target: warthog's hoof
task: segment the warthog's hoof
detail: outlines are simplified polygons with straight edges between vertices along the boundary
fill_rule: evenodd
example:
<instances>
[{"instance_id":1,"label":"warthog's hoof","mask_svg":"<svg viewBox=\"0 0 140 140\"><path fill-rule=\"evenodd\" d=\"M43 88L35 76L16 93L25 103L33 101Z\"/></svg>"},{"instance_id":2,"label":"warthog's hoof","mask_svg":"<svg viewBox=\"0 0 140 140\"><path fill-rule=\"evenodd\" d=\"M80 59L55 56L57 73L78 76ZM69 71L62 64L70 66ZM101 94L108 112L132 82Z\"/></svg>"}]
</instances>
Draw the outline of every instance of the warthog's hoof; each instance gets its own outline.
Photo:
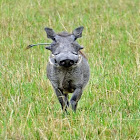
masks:
<instances>
[{"instance_id":1,"label":"warthog's hoof","mask_svg":"<svg viewBox=\"0 0 140 140\"><path fill-rule=\"evenodd\" d=\"M75 112L76 112L77 104L77 102L73 100L70 101L70 102L72 110Z\"/></svg>"}]
</instances>

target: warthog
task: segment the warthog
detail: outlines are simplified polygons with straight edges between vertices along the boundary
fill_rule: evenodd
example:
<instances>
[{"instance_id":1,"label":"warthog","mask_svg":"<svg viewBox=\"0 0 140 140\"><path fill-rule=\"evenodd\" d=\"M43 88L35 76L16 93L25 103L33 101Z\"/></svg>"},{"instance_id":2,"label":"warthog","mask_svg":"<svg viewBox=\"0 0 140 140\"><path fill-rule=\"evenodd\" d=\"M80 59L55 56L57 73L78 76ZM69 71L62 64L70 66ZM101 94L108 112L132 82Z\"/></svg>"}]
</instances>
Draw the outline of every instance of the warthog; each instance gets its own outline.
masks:
<instances>
[{"instance_id":1,"label":"warthog","mask_svg":"<svg viewBox=\"0 0 140 140\"><path fill-rule=\"evenodd\" d=\"M70 34L66 32L62 32L58 34L56 34L53 30L53 29L46 27L45 30L47 34L47 37L53 40L53 42L48 46L45 48L51 51L51 55L50 55L48 64L47 65L47 76L50 81L52 85L63 110L66 111L69 106L68 95L68 93L73 93L73 94L70 100L70 104L73 111L75 112L77 107L78 102L81 97L84 88L88 82L90 73L89 71L89 67L88 62L86 58L82 53L80 50L84 48L75 41L79 38L83 36L82 35L83 27L79 27L77 28Z\"/></svg>"}]
</instances>

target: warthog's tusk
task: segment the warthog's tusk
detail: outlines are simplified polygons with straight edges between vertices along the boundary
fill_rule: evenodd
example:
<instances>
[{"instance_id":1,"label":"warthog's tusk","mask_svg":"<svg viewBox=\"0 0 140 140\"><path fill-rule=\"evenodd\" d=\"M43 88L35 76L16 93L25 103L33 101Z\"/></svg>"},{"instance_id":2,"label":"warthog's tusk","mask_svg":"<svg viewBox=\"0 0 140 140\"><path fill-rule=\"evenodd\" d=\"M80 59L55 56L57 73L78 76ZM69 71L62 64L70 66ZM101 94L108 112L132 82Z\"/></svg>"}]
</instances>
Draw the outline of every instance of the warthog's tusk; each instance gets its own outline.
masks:
<instances>
[{"instance_id":1,"label":"warthog's tusk","mask_svg":"<svg viewBox=\"0 0 140 140\"><path fill-rule=\"evenodd\" d=\"M82 60L82 56L80 55L79 54L79 59L76 65L79 65L80 64Z\"/></svg>"},{"instance_id":2,"label":"warthog's tusk","mask_svg":"<svg viewBox=\"0 0 140 140\"><path fill-rule=\"evenodd\" d=\"M49 63L54 66L57 67L60 65L54 63L54 61L53 63L50 56L49 58ZM54 56L53 55L53 57L54 57Z\"/></svg>"}]
</instances>

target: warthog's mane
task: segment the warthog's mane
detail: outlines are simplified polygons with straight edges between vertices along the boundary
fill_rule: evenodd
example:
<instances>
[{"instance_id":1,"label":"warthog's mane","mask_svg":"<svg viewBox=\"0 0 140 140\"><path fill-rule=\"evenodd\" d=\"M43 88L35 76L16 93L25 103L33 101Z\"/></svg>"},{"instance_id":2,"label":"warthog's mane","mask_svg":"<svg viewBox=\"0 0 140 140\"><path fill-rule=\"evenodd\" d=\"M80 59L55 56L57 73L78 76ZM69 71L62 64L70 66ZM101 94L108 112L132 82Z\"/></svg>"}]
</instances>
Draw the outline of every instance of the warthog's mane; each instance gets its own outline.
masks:
<instances>
[{"instance_id":1,"label":"warthog's mane","mask_svg":"<svg viewBox=\"0 0 140 140\"><path fill-rule=\"evenodd\" d=\"M67 32L64 31L57 34L58 35L62 37L66 37L71 35L73 35Z\"/></svg>"}]
</instances>

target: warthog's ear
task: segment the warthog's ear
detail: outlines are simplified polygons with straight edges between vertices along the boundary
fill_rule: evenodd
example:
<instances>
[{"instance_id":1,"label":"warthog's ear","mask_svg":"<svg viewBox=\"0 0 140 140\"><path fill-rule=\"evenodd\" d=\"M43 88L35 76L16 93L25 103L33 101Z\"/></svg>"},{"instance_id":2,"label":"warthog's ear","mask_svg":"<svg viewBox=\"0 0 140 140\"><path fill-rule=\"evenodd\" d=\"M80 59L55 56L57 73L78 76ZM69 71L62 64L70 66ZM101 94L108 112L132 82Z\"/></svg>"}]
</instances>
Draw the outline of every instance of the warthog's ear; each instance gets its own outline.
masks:
<instances>
[{"instance_id":1,"label":"warthog's ear","mask_svg":"<svg viewBox=\"0 0 140 140\"><path fill-rule=\"evenodd\" d=\"M75 40L78 38L82 37L82 32L84 28L85 27L81 26L77 28L72 32L75 37Z\"/></svg>"},{"instance_id":2,"label":"warthog's ear","mask_svg":"<svg viewBox=\"0 0 140 140\"><path fill-rule=\"evenodd\" d=\"M53 29L47 27L43 29L46 31L48 39L49 38L50 38L55 41L55 38L56 34L53 30Z\"/></svg>"}]
</instances>

